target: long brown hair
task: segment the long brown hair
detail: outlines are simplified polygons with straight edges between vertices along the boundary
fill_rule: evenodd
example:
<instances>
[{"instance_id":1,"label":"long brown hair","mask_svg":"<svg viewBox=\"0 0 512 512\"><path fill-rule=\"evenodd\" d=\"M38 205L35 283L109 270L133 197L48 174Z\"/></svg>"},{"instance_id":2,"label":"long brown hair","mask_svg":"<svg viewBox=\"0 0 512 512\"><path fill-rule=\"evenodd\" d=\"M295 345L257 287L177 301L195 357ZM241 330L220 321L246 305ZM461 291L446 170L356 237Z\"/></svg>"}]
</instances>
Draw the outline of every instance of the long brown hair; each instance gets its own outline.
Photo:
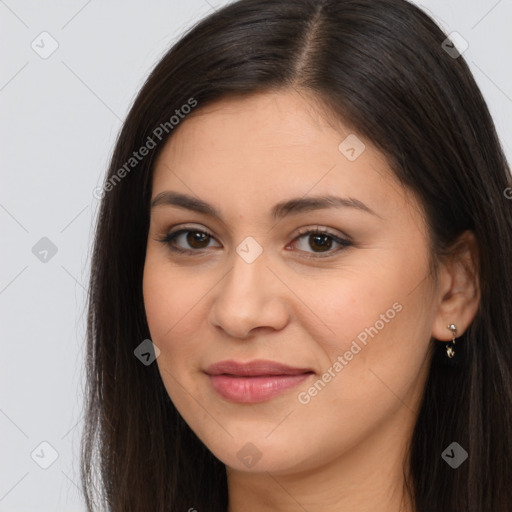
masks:
<instances>
[{"instance_id":1,"label":"long brown hair","mask_svg":"<svg viewBox=\"0 0 512 512\"><path fill-rule=\"evenodd\" d=\"M227 511L226 467L199 440L180 416L165 390L156 364L142 365L133 352L143 340L150 338L143 302L142 279L149 224L152 170L156 157L179 123L186 122L187 104L197 110L222 98L293 87L313 93L327 112L370 140L386 155L395 175L420 198L431 233L433 258L442 258L465 229L474 233L479 246L481 301L476 317L456 345L464 349L459 365L445 366L439 353L443 346L435 340L436 348L408 457L409 484L417 512L511 512L512 503L512 202L504 192L511 185L510 171L485 102L463 57L450 54L443 45L446 35L425 13L405 0L238 0L200 21L170 49L152 71L135 100L118 137L105 181L93 247L87 331L85 427L82 442L82 482L89 511L96 510L96 499L112 512ZM470 454L466 462L454 470L441 457L443 450L455 440ZM150 151L135 161L132 153L145 145Z\"/></svg>"}]
</instances>

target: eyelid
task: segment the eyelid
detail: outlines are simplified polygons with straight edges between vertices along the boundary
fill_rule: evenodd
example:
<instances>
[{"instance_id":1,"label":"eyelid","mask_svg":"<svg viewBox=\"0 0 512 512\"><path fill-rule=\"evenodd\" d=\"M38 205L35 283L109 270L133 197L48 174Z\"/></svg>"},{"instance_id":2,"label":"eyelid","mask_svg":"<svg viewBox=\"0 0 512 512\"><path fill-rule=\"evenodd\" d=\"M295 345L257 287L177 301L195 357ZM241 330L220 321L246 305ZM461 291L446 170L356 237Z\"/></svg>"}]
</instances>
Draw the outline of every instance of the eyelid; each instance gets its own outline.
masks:
<instances>
[{"instance_id":1,"label":"eyelid","mask_svg":"<svg viewBox=\"0 0 512 512\"><path fill-rule=\"evenodd\" d=\"M298 229L295 236L294 240L299 236L313 232L317 232L326 234L333 237L343 238L347 242L351 242L350 237L341 231L337 230L337 233L333 233L333 229L318 225L313 226L303 227Z\"/></svg>"},{"instance_id":2,"label":"eyelid","mask_svg":"<svg viewBox=\"0 0 512 512\"><path fill-rule=\"evenodd\" d=\"M163 231L164 237L168 237L170 235L175 235L181 232L191 231L192 232L200 232L205 234L215 239L216 239L216 235L210 230L200 225L194 225L181 224L170 227Z\"/></svg>"}]
</instances>

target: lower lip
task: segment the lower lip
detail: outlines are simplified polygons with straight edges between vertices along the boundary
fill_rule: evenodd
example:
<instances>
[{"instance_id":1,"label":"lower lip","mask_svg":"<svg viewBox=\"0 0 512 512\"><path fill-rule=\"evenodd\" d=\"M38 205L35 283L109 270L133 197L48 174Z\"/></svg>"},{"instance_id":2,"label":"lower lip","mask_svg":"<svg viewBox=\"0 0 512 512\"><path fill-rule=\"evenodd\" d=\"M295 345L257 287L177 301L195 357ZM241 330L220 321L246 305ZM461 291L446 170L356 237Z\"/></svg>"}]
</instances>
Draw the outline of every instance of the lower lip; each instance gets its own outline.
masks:
<instances>
[{"instance_id":1,"label":"lower lip","mask_svg":"<svg viewBox=\"0 0 512 512\"><path fill-rule=\"evenodd\" d=\"M312 373L305 374L245 377L236 376L222 375L209 376L213 387L216 392L223 397L229 400L242 403L254 403L268 400L296 386L304 381L312 375Z\"/></svg>"}]
</instances>

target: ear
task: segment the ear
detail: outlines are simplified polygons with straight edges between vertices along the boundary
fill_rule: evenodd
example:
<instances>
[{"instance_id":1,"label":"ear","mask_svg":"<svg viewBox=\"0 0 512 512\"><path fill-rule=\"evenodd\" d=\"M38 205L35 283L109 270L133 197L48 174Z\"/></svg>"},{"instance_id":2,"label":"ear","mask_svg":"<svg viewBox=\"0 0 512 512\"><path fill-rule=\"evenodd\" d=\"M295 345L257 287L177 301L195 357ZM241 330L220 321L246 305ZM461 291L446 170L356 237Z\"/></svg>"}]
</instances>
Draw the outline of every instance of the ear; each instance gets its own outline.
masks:
<instances>
[{"instance_id":1,"label":"ear","mask_svg":"<svg viewBox=\"0 0 512 512\"><path fill-rule=\"evenodd\" d=\"M455 324L457 328L456 338L460 336L469 326L477 313L481 295L480 291L479 274L478 245L473 232L465 231L458 239L454 245L450 254L440 263L439 296L438 309L432 327L432 336L436 339L442 341L452 341L452 332L447 328L447 324Z\"/></svg>"}]
</instances>

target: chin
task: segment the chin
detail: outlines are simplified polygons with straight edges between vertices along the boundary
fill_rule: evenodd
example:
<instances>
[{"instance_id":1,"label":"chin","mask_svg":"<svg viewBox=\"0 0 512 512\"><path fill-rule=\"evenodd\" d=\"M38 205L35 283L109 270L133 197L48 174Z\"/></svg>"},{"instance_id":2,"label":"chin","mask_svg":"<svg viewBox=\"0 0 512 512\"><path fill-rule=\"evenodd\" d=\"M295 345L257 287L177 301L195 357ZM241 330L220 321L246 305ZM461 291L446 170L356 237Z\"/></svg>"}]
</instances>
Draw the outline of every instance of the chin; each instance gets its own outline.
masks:
<instances>
[{"instance_id":1,"label":"chin","mask_svg":"<svg viewBox=\"0 0 512 512\"><path fill-rule=\"evenodd\" d=\"M264 472L279 473L287 473L296 470L304 465L305 461L296 450L296 442L289 445L277 439L272 442L263 438L260 442L256 435L251 442L249 435L239 440L235 439L231 439L225 445L219 446L206 445L214 455L230 469L237 471L256 473Z\"/></svg>"}]
</instances>

